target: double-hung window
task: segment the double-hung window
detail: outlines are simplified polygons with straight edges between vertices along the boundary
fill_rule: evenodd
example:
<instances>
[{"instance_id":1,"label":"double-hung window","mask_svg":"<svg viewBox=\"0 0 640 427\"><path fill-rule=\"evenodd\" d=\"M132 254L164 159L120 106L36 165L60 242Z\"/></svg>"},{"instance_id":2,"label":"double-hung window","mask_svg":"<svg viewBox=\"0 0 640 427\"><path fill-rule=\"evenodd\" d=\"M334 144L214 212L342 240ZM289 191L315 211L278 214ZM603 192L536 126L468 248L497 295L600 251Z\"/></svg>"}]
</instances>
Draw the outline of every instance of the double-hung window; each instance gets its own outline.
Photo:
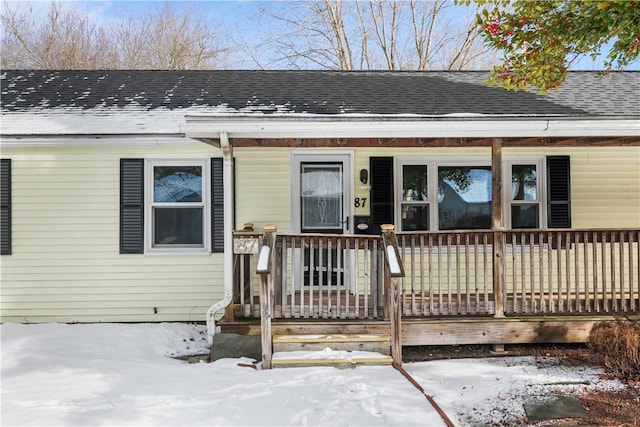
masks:
<instances>
[{"instance_id":1,"label":"double-hung window","mask_svg":"<svg viewBox=\"0 0 640 427\"><path fill-rule=\"evenodd\" d=\"M492 173L489 159L471 158L434 158L424 159L399 157L395 159L395 220L397 229L403 231L490 229L492 224ZM511 228L539 228L546 223L543 201L542 177L544 164L541 158L505 159L503 166L503 177L505 224Z\"/></svg>"},{"instance_id":2,"label":"double-hung window","mask_svg":"<svg viewBox=\"0 0 640 427\"><path fill-rule=\"evenodd\" d=\"M542 188L543 164L542 159L520 159L516 160L506 160L504 169L503 187L507 196L505 202L507 206L505 210L508 227L514 229L524 229L539 228L546 223L545 212L542 206L542 197L544 193Z\"/></svg>"},{"instance_id":3,"label":"double-hung window","mask_svg":"<svg viewBox=\"0 0 640 427\"><path fill-rule=\"evenodd\" d=\"M145 244L146 252L189 251L209 251L210 232L208 224L209 212L209 161L202 159L184 160L146 160L146 166L147 184L145 188L147 226Z\"/></svg>"},{"instance_id":4,"label":"double-hung window","mask_svg":"<svg viewBox=\"0 0 640 427\"><path fill-rule=\"evenodd\" d=\"M161 253L184 254L219 252L224 252L224 204L223 161L220 157L208 159L156 159L126 158L120 159L120 254L128 254Z\"/></svg>"}]
</instances>

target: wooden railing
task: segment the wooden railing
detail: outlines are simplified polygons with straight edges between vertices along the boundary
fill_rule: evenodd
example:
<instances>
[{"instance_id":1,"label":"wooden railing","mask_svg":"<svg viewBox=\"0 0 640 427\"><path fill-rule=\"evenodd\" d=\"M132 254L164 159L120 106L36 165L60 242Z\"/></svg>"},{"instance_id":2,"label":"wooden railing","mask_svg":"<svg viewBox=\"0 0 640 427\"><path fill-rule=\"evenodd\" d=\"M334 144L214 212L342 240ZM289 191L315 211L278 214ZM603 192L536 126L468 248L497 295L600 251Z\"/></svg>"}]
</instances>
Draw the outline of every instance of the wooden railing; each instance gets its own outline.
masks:
<instances>
[{"instance_id":1,"label":"wooden railing","mask_svg":"<svg viewBox=\"0 0 640 427\"><path fill-rule=\"evenodd\" d=\"M376 319L384 317L384 309L382 281L382 255L379 236L357 236L314 234L277 234L274 252L276 268L271 273L274 277L274 296L273 319ZM259 317L259 281L256 274L257 262L256 249L249 253L235 254L235 309L233 313L227 312L227 317ZM235 236L255 248L261 244L261 237L250 233L239 233Z\"/></svg>"},{"instance_id":2,"label":"wooden railing","mask_svg":"<svg viewBox=\"0 0 640 427\"><path fill-rule=\"evenodd\" d=\"M404 316L477 315L492 315L495 311L493 284L492 255L493 231L454 232L422 233L398 233L398 238L405 267L405 277L402 281L403 311Z\"/></svg>"},{"instance_id":3,"label":"wooden railing","mask_svg":"<svg viewBox=\"0 0 640 427\"><path fill-rule=\"evenodd\" d=\"M504 232L505 260L505 299L508 303L504 310L509 314L588 313L630 313L640 311L640 242L640 230L565 230L559 231Z\"/></svg>"},{"instance_id":4,"label":"wooden railing","mask_svg":"<svg viewBox=\"0 0 640 427\"><path fill-rule=\"evenodd\" d=\"M407 275L402 282L404 316L493 315L500 311L506 315L565 314L582 313L631 313L640 310L639 294L640 260L640 230L576 230L466 231L427 233L402 233L398 237ZM497 252L502 259L502 276L499 281L494 277L493 262ZM500 251L493 247L497 235Z\"/></svg>"},{"instance_id":5,"label":"wooden railing","mask_svg":"<svg viewBox=\"0 0 640 427\"><path fill-rule=\"evenodd\" d=\"M601 230L573 229L569 230L452 231L448 232L396 233L399 255L404 265L405 276L399 279L402 314L407 317L524 315L597 313L608 314L637 313L640 309L640 230ZM277 234L274 248L274 319L388 319L388 309L385 305L383 255L380 236L354 236L315 234ZM237 233L236 239L256 240L253 253L236 254L236 286L234 293L235 310L226 312L228 316L258 318L260 314L258 277L256 273L257 251L261 238L258 234ZM493 258L501 256L502 268L500 278L495 277Z\"/></svg>"}]
</instances>

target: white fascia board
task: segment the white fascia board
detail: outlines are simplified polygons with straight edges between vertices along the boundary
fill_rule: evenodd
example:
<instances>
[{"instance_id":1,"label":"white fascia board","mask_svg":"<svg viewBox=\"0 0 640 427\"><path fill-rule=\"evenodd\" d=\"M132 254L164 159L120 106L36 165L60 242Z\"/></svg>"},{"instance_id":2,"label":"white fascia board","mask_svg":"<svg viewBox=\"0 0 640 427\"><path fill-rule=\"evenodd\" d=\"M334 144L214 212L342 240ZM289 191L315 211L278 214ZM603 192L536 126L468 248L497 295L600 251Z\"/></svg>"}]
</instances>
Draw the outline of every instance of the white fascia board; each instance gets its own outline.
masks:
<instances>
[{"instance_id":1,"label":"white fascia board","mask_svg":"<svg viewBox=\"0 0 640 427\"><path fill-rule=\"evenodd\" d=\"M381 120L369 119L348 119L342 118L332 119L302 118L293 119L271 118L239 118L235 119L227 118L199 116L186 116L186 123L180 127L187 138L217 138L220 132L226 132L230 138L422 138L455 138L550 137L587 137L602 136L617 137L640 136L640 119L584 119L580 118L552 119L459 119L430 120L410 119Z\"/></svg>"},{"instance_id":2,"label":"white fascia board","mask_svg":"<svg viewBox=\"0 0 640 427\"><path fill-rule=\"evenodd\" d=\"M63 135L41 136L5 136L0 136L0 143L6 147L45 147L68 146L120 146L143 145L198 145L202 143L183 136L153 135L120 135L116 136L110 135Z\"/></svg>"}]
</instances>

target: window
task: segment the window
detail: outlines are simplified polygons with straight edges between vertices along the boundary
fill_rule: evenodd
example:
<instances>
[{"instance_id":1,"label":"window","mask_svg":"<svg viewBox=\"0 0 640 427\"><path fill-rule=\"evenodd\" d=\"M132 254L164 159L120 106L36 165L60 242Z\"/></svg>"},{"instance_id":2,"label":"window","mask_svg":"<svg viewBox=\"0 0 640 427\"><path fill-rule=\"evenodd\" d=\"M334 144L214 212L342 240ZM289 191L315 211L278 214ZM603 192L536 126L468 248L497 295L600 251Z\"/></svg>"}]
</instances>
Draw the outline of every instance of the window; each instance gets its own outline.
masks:
<instances>
[{"instance_id":1,"label":"window","mask_svg":"<svg viewBox=\"0 0 640 427\"><path fill-rule=\"evenodd\" d=\"M467 229L487 229L491 227L492 221L491 213L492 195L492 174L490 166L438 166L438 230Z\"/></svg>"},{"instance_id":2,"label":"window","mask_svg":"<svg viewBox=\"0 0 640 427\"><path fill-rule=\"evenodd\" d=\"M507 190L506 195L506 203L509 207L505 211L509 222L506 224L513 229L518 229L539 228L544 221L541 217L543 213L541 207L541 195L539 179L542 166L540 161L531 162L511 161L507 161L505 171L505 181L503 187ZM511 178L507 182L506 178Z\"/></svg>"},{"instance_id":3,"label":"window","mask_svg":"<svg viewBox=\"0 0 640 427\"><path fill-rule=\"evenodd\" d=\"M395 158L395 191L393 195L395 210L395 221L397 229L403 231L481 229L490 229L492 225L492 173L489 159L467 158L418 159L414 158ZM546 224L546 213L544 209L543 190L544 165L543 158L516 158L503 160L504 220L506 226L512 228L541 228ZM372 170L373 178L378 171Z\"/></svg>"},{"instance_id":4,"label":"window","mask_svg":"<svg viewBox=\"0 0 640 427\"><path fill-rule=\"evenodd\" d=\"M195 252L222 252L224 239L222 158L204 159L158 160L154 159L121 159L120 212L120 254Z\"/></svg>"},{"instance_id":5,"label":"window","mask_svg":"<svg viewBox=\"0 0 640 427\"><path fill-rule=\"evenodd\" d=\"M420 164L402 164L402 179L398 181L402 183L402 190L400 200L401 220L401 230L407 231L422 230L429 230L429 214L430 206L429 199L427 166Z\"/></svg>"},{"instance_id":6,"label":"window","mask_svg":"<svg viewBox=\"0 0 640 427\"><path fill-rule=\"evenodd\" d=\"M208 173L207 162L194 160L182 161L160 160L148 160L146 166L150 184L146 187L148 204L147 205L148 229L147 238L147 250L165 249L208 249L207 226L206 222L208 201Z\"/></svg>"}]
</instances>

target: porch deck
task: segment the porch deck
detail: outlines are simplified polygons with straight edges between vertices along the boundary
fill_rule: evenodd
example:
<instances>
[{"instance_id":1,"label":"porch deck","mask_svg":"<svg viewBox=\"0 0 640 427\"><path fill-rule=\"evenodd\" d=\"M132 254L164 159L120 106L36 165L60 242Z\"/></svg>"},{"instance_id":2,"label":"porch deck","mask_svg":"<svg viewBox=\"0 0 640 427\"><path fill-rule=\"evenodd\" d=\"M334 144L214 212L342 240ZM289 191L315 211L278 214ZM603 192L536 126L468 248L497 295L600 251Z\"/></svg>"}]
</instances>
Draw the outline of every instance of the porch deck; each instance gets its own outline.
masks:
<instances>
[{"instance_id":1,"label":"porch deck","mask_svg":"<svg viewBox=\"0 0 640 427\"><path fill-rule=\"evenodd\" d=\"M466 231L396 234L398 251L404 267L404 277L397 277L402 329L401 343L407 345L467 344L497 344L539 342L584 342L593 324L601 320L612 320L617 316L638 316L640 312L640 229L628 230L564 230ZM274 268L270 276L273 288L271 317L274 331L285 333L334 333L347 330L357 333L388 333L391 314L389 304L390 280L380 236L304 235L277 235L274 244ZM260 281L255 271L256 255L238 250L236 257L236 297L221 323L222 329L257 333L260 319ZM254 240L257 248L263 238L258 234L237 233L236 238L246 243Z\"/></svg>"}]
</instances>

